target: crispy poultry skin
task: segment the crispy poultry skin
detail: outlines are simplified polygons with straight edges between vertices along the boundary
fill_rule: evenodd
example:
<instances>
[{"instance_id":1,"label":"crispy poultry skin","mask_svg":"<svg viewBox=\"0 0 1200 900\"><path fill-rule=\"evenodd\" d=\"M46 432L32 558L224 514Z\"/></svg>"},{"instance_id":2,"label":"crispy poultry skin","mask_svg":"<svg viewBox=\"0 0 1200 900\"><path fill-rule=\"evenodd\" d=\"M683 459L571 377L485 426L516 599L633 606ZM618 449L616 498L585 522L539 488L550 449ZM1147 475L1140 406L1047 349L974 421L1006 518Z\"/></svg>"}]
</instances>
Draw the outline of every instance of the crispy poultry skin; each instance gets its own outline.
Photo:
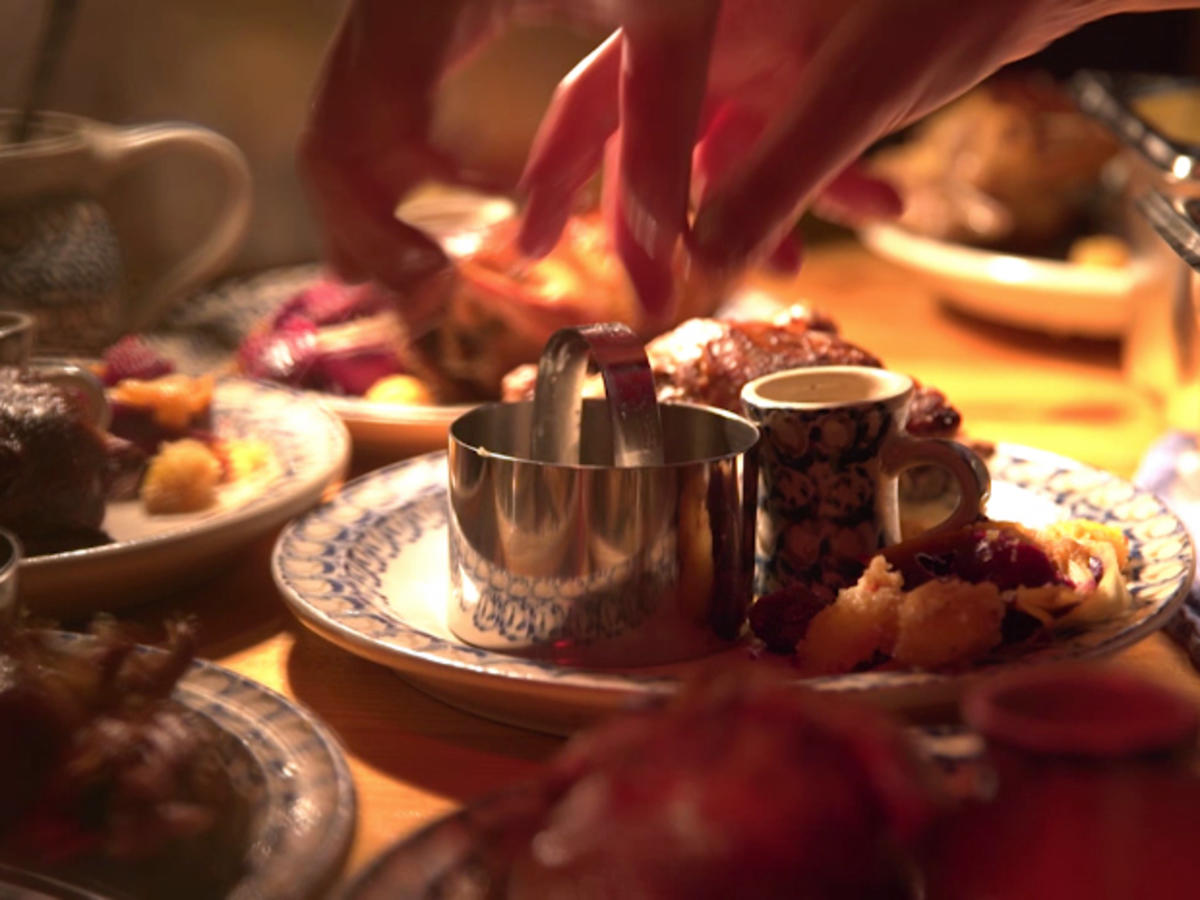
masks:
<instances>
[{"instance_id":1,"label":"crispy poultry skin","mask_svg":"<svg viewBox=\"0 0 1200 900\"><path fill-rule=\"evenodd\" d=\"M646 344L646 352L656 381L658 400L699 403L741 413L740 392L745 383L763 375L792 368L831 365L883 366L879 358L841 337L831 320L798 305L769 320L743 321L706 318L691 319ZM962 421L959 414L939 391L918 385L914 395L907 427L910 433L924 436L947 437L956 434ZM526 365L512 371L503 380L502 395L508 401L531 398L536 377L536 366Z\"/></svg>"}]
</instances>

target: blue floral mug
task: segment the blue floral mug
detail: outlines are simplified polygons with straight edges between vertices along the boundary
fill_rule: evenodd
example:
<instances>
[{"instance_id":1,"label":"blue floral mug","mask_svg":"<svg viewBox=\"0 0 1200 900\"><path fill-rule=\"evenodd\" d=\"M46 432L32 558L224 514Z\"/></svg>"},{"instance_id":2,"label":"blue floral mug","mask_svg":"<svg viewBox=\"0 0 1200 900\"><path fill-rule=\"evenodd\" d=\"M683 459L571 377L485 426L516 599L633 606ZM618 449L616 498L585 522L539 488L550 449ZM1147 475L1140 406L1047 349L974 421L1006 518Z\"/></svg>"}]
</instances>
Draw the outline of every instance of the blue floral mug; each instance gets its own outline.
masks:
<instances>
[{"instance_id":1,"label":"blue floral mug","mask_svg":"<svg viewBox=\"0 0 1200 900\"><path fill-rule=\"evenodd\" d=\"M745 413L761 430L756 541L756 594L761 596L802 582L822 600L831 603L839 589L855 583L870 555L901 538L897 484L899 474L910 467L931 464L947 468L959 487L958 505L936 530L957 528L977 518L990 491L990 479L984 463L966 447L953 441L913 437L904 430L915 383L909 376L881 369L853 366L828 366L783 371L749 382L740 395Z\"/></svg>"}]
</instances>

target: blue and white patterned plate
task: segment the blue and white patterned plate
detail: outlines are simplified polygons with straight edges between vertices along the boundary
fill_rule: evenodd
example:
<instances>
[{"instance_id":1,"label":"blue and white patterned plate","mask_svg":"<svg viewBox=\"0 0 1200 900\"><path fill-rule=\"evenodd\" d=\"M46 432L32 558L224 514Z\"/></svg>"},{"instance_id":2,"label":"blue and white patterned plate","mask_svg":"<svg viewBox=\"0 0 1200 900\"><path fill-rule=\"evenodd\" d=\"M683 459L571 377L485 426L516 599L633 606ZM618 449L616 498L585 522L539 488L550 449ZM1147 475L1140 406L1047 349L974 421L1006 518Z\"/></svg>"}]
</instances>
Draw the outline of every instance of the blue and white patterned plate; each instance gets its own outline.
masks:
<instances>
[{"instance_id":1,"label":"blue and white patterned plate","mask_svg":"<svg viewBox=\"0 0 1200 900\"><path fill-rule=\"evenodd\" d=\"M333 499L292 523L279 537L273 559L273 574L291 608L307 626L353 653L390 666L419 687L451 703L486 716L560 733L622 706L674 688L682 680L713 666L772 668L782 678L799 680L786 660L776 657L755 658L745 646L697 661L635 670L585 670L478 649L459 641L446 626L448 596L446 462L444 454L431 454L385 468L350 483ZM1125 615L1038 647L1009 647L960 676L914 671L875 671L805 681L810 686L860 695L893 708L912 709L952 703L968 679L998 666L1105 656L1160 628L1177 609L1191 581L1195 554L1184 526L1154 495L1112 475L1050 453L1001 444L989 463L993 481L990 515L1038 526L1062 518L1088 518L1120 526L1132 542L1133 570L1128 582L1134 603Z\"/></svg>"},{"instance_id":2,"label":"blue and white patterned plate","mask_svg":"<svg viewBox=\"0 0 1200 900\"><path fill-rule=\"evenodd\" d=\"M356 802L353 781L338 741L314 715L254 681L214 664L196 661L178 685L173 699L214 726L219 736L219 752L235 785L250 804L249 826L242 875L227 896L227 900L295 900L322 895L339 873L353 836L356 818ZM0 869L0 897L9 897L7 885L38 885L38 876L5 867ZM61 632L57 639L71 642L91 639L80 634ZM163 651L142 647L139 652L158 653ZM14 896L49 896L18 893Z\"/></svg>"},{"instance_id":3,"label":"blue and white patterned plate","mask_svg":"<svg viewBox=\"0 0 1200 900\"><path fill-rule=\"evenodd\" d=\"M293 390L240 379L218 381L212 403L213 430L220 438L252 438L269 442L276 462L261 474L220 487L214 507L193 514L149 515L137 500L109 504L103 526L115 542L97 547L24 559L20 567L20 597L31 610L51 616L76 616L142 602L187 584L262 535L318 502L329 485L343 477L349 458L349 439L344 425L320 404Z\"/></svg>"}]
</instances>

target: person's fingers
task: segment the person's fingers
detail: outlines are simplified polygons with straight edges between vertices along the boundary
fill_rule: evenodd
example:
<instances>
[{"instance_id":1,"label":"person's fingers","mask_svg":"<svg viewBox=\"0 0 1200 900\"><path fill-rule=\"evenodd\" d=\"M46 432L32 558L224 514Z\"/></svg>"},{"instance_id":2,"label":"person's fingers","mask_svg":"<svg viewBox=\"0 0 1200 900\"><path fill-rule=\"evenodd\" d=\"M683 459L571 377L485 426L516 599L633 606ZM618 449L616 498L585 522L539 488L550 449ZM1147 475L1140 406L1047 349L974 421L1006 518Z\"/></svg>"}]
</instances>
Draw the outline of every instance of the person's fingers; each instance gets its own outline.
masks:
<instances>
[{"instance_id":1,"label":"person's fingers","mask_svg":"<svg viewBox=\"0 0 1200 900\"><path fill-rule=\"evenodd\" d=\"M862 1L849 6L803 69L802 82L807 86L770 126L741 169L712 192L694 220L692 240L699 256L715 266L740 265L770 245L835 174L859 157L875 140L968 89L1000 66L1030 49L1021 38L1030 29L1044 26L1013 22L1032 15L1030 4L972 4L958 16L921 15L908 4ZM885 210L889 204L882 190L858 191L854 201L869 201Z\"/></svg>"},{"instance_id":2,"label":"person's fingers","mask_svg":"<svg viewBox=\"0 0 1200 900\"><path fill-rule=\"evenodd\" d=\"M859 164L855 163L842 170L813 200L812 211L828 221L851 226L873 219L889 219L898 217L903 211L903 200L894 186L885 180L866 173Z\"/></svg>"},{"instance_id":3,"label":"person's fingers","mask_svg":"<svg viewBox=\"0 0 1200 900\"><path fill-rule=\"evenodd\" d=\"M803 242L798 234L792 233L784 236L765 260L767 268L780 275L791 275L796 273L800 270L803 257Z\"/></svg>"},{"instance_id":4,"label":"person's fingers","mask_svg":"<svg viewBox=\"0 0 1200 900\"><path fill-rule=\"evenodd\" d=\"M411 184L399 184L397 171L381 179L369 166L351 167L309 150L304 158L307 170L313 177L311 194L323 221L329 262L347 280L362 280L371 276L396 289L402 289L443 267L446 261L441 249L421 232L394 217L392 198L396 188L407 189ZM424 166L411 160L404 168L417 172Z\"/></svg>"},{"instance_id":5,"label":"person's fingers","mask_svg":"<svg viewBox=\"0 0 1200 900\"><path fill-rule=\"evenodd\" d=\"M612 234L618 213L618 195L620 152L620 131L618 130L605 142L603 157L603 174L601 182L600 203L600 212L609 234Z\"/></svg>"},{"instance_id":6,"label":"person's fingers","mask_svg":"<svg viewBox=\"0 0 1200 900\"><path fill-rule=\"evenodd\" d=\"M721 105L712 116L703 137L696 145L693 160L692 190L694 196L700 201L735 168L762 133L767 121L766 115L758 110L728 102Z\"/></svg>"},{"instance_id":7,"label":"person's fingers","mask_svg":"<svg viewBox=\"0 0 1200 900\"><path fill-rule=\"evenodd\" d=\"M618 125L618 91L621 61L621 31L616 31L572 70L558 86L534 140L520 185L525 201L517 242L521 251L528 256L539 258L553 248L570 213L575 195L599 167L606 141Z\"/></svg>"},{"instance_id":8,"label":"person's fingers","mask_svg":"<svg viewBox=\"0 0 1200 900\"><path fill-rule=\"evenodd\" d=\"M694 245L699 256L715 266L739 265L759 254L790 226L799 212L828 181L876 139L904 120L931 83L927 73L952 28L932 29L898 4L872 3L848 14L827 37L803 71L803 83L816 87L799 92L790 107L782 111L739 169L711 193L693 221Z\"/></svg>"},{"instance_id":9,"label":"person's fingers","mask_svg":"<svg viewBox=\"0 0 1200 900\"><path fill-rule=\"evenodd\" d=\"M661 16L645 10L624 22L620 101L619 181L617 187L614 244L627 269L643 307L653 320L666 316L672 293L672 262L676 245L686 223L692 152L707 81L708 65L719 4L716 0L698 0L685 4L665 4Z\"/></svg>"},{"instance_id":10,"label":"person's fingers","mask_svg":"<svg viewBox=\"0 0 1200 900\"><path fill-rule=\"evenodd\" d=\"M447 65L469 51L498 26L493 0L356 0L347 9L318 82L310 116L298 149L298 166L322 225L327 262L342 277L353 282L373 279L402 292L446 267L446 259L439 246L418 230L395 219L394 210L401 197L422 180L454 177L456 167L433 150L429 141L435 91Z\"/></svg>"}]
</instances>

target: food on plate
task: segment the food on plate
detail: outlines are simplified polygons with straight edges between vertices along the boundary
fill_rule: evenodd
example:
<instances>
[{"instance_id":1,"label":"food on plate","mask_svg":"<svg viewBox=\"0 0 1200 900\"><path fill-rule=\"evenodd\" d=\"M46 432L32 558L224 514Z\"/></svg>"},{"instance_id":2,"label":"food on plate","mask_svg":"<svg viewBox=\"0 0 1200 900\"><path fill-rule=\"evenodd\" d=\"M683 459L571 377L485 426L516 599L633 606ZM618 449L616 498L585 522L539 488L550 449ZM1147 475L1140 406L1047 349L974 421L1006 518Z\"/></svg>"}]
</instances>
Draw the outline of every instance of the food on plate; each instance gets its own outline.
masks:
<instances>
[{"instance_id":1,"label":"food on plate","mask_svg":"<svg viewBox=\"0 0 1200 900\"><path fill-rule=\"evenodd\" d=\"M1129 264L1132 252L1129 243L1115 235L1087 235L1072 241L1067 253L1067 259L1070 263L1098 268L1119 269Z\"/></svg>"},{"instance_id":2,"label":"food on plate","mask_svg":"<svg viewBox=\"0 0 1200 900\"><path fill-rule=\"evenodd\" d=\"M158 354L137 335L127 335L107 350L96 372L106 386L112 417L111 432L141 448L148 455L155 454L164 442L209 432L211 428L211 408L214 380L211 375L192 377L176 372L172 363Z\"/></svg>"},{"instance_id":3,"label":"food on plate","mask_svg":"<svg viewBox=\"0 0 1200 900\"><path fill-rule=\"evenodd\" d=\"M222 466L222 480L234 482L254 477L262 477L275 471L278 465L274 449L268 441L255 438L217 440L211 447L218 457Z\"/></svg>"},{"instance_id":4,"label":"food on plate","mask_svg":"<svg viewBox=\"0 0 1200 900\"><path fill-rule=\"evenodd\" d=\"M271 445L257 440L230 440L213 433L212 403L215 380L212 375L190 376L176 372L173 364L136 335L126 335L106 351L96 373L106 385L112 416L111 432L139 448L144 454L133 474L127 472L119 490L110 491L109 499L140 499L145 512L155 515L200 512L217 504L219 486L270 473L275 463Z\"/></svg>"},{"instance_id":5,"label":"food on plate","mask_svg":"<svg viewBox=\"0 0 1200 900\"><path fill-rule=\"evenodd\" d=\"M420 877L436 855L416 847L392 869L379 872L355 896L363 900L392 896L408 876L421 884L423 897L535 899L561 897L656 900L722 898L896 898L910 896L912 848L943 805L939 787L900 729L881 713L800 689L731 679L686 687L666 708L618 718L574 738L556 757L539 783L496 804L497 814L478 818L477 854L432 885Z\"/></svg>"},{"instance_id":6,"label":"food on plate","mask_svg":"<svg viewBox=\"0 0 1200 900\"><path fill-rule=\"evenodd\" d=\"M598 212L571 217L555 249L539 260L524 259L515 248L516 220L501 222L476 252L457 261L456 276L447 286L443 321L422 345L431 363L484 398L497 395L503 376L517 365L536 360L549 337L559 328L596 322L622 322L642 334L651 333L611 242L610 232ZM674 321L711 313L723 297L724 281L687 264L681 257L676 267Z\"/></svg>"},{"instance_id":7,"label":"food on plate","mask_svg":"<svg viewBox=\"0 0 1200 900\"><path fill-rule=\"evenodd\" d=\"M196 644L192 627L181 623L171 625L166 652L142 652L111 623L99 623L91 639L67 640L8 621L0 627L0 796L0 859L125 896L221 896L238 874L245 849L249 811L247 800L232 781L216 729L208 721L171 701L172 690L191 662Z\"/></svg>"},{"instance_id":8,"label":"food on plate","mask_svg":"<svg viewBox=\"0 0 1200 900\"><path fill-rule=\"evenodd\" d=\"M150 514L164 514L198 512L214 504L222 474L221 460L206 444L193 439L184 439L164 444L150 461L141 485L140 496L144 507Z\"/></svg>"},{"instance_id":9,"label":"food on plate","mask_svg":"<svg viewBox=\"0 0 1200 900\"><path fill-rule=\"evenodd\" d=\"M110 482L119 480L128 448L93 425L86 419L82 400L65 387L36 380L14 368L4 367L0 369L0 526L16 533L30 554L95 545L107 541L102 526Z\"/></svg>"},{"instance_id":10,"label":"food on plate","mask_svg":"<svg viewBox=\"0 0 1200 900\"><path fill-rule=\"evenodd\" d=\"M375 284L351 285L328 279L316 282L290 298L278 310L250 332L238 347L237 366L243 374L305 389L340 395L361 396L376 382L388 376L413 372L421 366L406 330L395 309L391 295ZM434 380L433 372L423 372L422 377Z\"/></svg>"},{"instance_id":11,"label":"food on plate","mask_svg":"<svg viewBox=\"0 0 1200 900\"><path fill-rule=\"evenodd\" d=\"M107 385L113 424L107 432L90 423L83 400L67 387L41 380L10 367L0 367L0 526L16 533L30 557L111 543L103 525L109 503L137 499L140 495L148 513L196 511L211 507L218 497L214 486L271 474L275 466L272 448L262 441L225 439L212 432L211 408L214 383L210 376L194 378L177 373L137 337L121 340L95 370ZM175 442L181 443L166 460L156 461L156 453Z\"/></svg>"},{"instance_id":12,"label":"food on plate","mask_svg":"<svg viewBox=\"0 0 1200 900\"><path fill-rule=\"evenodd\" d=\"M400 374L387 376L374 383L365 393L364 399L370 402L409 405L429 405L435 402L427 384L414 376Z\"/></svg>"},{"instance_id":13,"label":"food on plate","mask_svg":"<svg viewBox=\"0 0 1200 900\"><path fill-rule=\"evenodd\" d=\"M1051 82L1033 77L1008 75L992 79L917 125L907 140L876 152L870 165L898 185L906 201L900 224L917 233L943 240L1043 255L1059 255L1071 236L1089 225L1103 168L1119 149L1104 127L1077 110L1068 95Z\"/></svg>"},{"instance_id":14,"label":"food on plate","mask_svg":"<svg viewBox=\"0 0 1200 900\"><path fill-rule=\"evenodd\" d=\"M294 295L244 339L238 350L238 366L243 373L297 387L348 396L362 396L373 390L387 402L448 403L496 398L503 375L516 366L536 359L551 334L560 328L600 321L620 321L645 330L639 307L598 214L572 217L556 247L544 259L526 260L514 248L515 220L497 224L471 254L457 256L454 271L420 288L428 296L420 302L398 303L393 295L376 285L349 285L327 278ZM721 298L712 283L680 264L678 317L712 311L707 307ZM431 305L438 310L432 321L419 325L404 320L410 307Z\"/></svg>"},{"instance_id":15,"label":"food on plate","mask_svg":"<svg viewBox=\"0 0 1200 900\"><path fill-rule=\"evenodd\" d=\"M841 337L831 319L797 304L780 312L770 320L691 319L646 344L646 352L654 375L659 401L701 403L741 413L740 395L743 385L763 375L792 368L827 365L883 366L876 356ZM910 432L924 436L948 437L957 434L962 417L939 391L918 385L907 426ZM510 401L532 398L537 366L527 365L511 371L503 381L503 399ZM600 391L600 384L596 381L589 390Z\"/></svg>"},{"instance_id":16,"label":"food on plate","mask_svg":"<svg viewBox=\"0 0 1200 900\"><path fill-rule=\"evenodd\" d=\"M1006 643L1026 642L1115 617L1127 609L1131 600L1122 575L1130 560L1127 539L1117 528L1076 519L1035 531L1012 523L983 520L954 531L926 534L885 549L871 559L856 584L841 590L832 604L825 605L801 584L761 598L750 613L751 628L773 651L794 652L797 665L807 675L841 674L879 665L937 669L971 664Z\"/></svg>"},{"instance_id":17,"label":"food on plate","mask_svg":"<svg viewBox=\"0 0 1200 900\"><path fill-rule=\"evenodd\" d=\"M195 377L174 373L148 380L123 379L108 390L112 419L111 431L135 444L149 454L155 453L165 442L211 431L211 407L214 382L211 376Z\"/></svg>"}]
</instances>

